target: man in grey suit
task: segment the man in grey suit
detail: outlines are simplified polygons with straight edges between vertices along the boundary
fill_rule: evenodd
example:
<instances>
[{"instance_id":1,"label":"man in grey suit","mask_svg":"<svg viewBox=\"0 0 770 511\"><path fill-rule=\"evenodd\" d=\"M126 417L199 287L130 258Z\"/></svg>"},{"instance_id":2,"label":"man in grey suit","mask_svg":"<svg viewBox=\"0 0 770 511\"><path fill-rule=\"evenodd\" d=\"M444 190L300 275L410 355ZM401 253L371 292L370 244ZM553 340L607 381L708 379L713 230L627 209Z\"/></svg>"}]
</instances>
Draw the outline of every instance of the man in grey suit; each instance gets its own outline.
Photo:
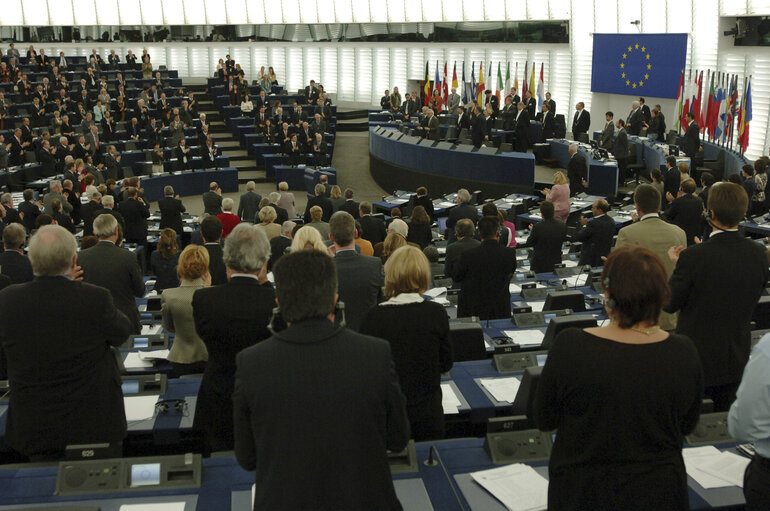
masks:
<instances>
[{"instance_id":1,"label":"man in grey suit","mask_svg":"<svg viewBox=\"0 0 770 511\"><path fill-rule=\"evenodd\" d=\"M374 257L361 255L356 252L354 236L355 228L355 221L351 215L344 211L338 211L331 217L329 238L334 243L333 248L335 255L334 259L338 274L338 286L339 300L345 303L345 315L348 328L357 331L365 313L382 299L382 288L384 284L384 274L381 259Z\"/></svg>"},{"instance_id":2,"label":"man in grey suit","mask_svg":"<svg viewBox=\"0 0 770 511\"><path fill-rule=\"evenodd\" d=\"M222 191L216 182L211 182L209 186L209 191L205 192L202 196L204 207L204 212L211 215L217 215L222 213L222 199L221 195Z\"/></svg>"},{"instance_id":3,"label":"man in grey suit","mask_svg":"<svg viewBox=\"0 0 770 511\"><path fill-rule=\"evenodd\" d=\"M605 117L607 122L602 132L600 143L600 147L612 153L613 148L614 124L613 119L614 115L612 111L607 111Z\"/></svg>"},{"instance_id":4,"label":"man in grey suit","mask_svg":"<svg viewBox=\"0 0 770 511\"><path fill-rule=\"evenodd\" d=\"M456 93L456 88L453 87L450 94L447 99L447 107L450 114L456 114L461 100L460 95Z\"/></svg>"},{"instance_id":5,"label":"man in grey suit","mask_svg":"<svg viewBox=\"0 0 770 511\"><path fill-rule=\"evenodd\" d=\"M630 244L634 244L647 248L659 256L665 267L669 280L676 265L668 256L669 247L687 246L686 233L679 227L669 223L660 218L659 213L661 198L660 192L653 186L648 184L642 184L635 189L634 200L638 217L634 223L623 228L619 232L615 245L615 249ZM677 319L676 313L670 314L662 311L659 319L661 328L670 331L676 329Z\"/></svg>"},{"instance_id":6,"label":"man in grey suit","mask_svg":"<svg viewBox=\"0 0 770 511\"><path fill-rule=\"evenodd\" d=\"M72 205L67 200L62 194L63 188L60 180L52 180L49 184L49 192L44 195L43 202L44 212L49 215L52 214L52 203L54 199L58 199L61 201L65 214L71 214L73 209Z\"/></svg>"},{"instance_id":7,"label":"man in grey suit","mask_svg":"<svg viewBox=\"0 0 770 511\"><path fill-rule=\"evenodd\" d=\"M454 229L457 241L448 245L446 249L446 255L444 269L444 276L452 276L462 253L479 245L480 241L474 238L475 227L472 221L466 218L463 218L457 221Z\"/></svg>"},{"instance_id":8,"label":"man in grey suit","mask_svg":"<svg viewBox=\"0 0 770 511\"><path fill-rule=\"evenodd\" d=\"M240 196L238 210L237 214L241 221L246 221L252 223L259 209L259 204L262 199L262 196L256 192L256 185L254 181L250 181L246 183L246 192Z\"/></svg>"},{"instance_id":9,"label":"man in grey suit","mask_svg":"<svg viewBox=\"0 0 770 511\"><path fill-rule=\"evenodd\" d=\"M140 318L134 297L142 297L145 293L145 286L136 257L133 253L117 246L119 231L118 223L114 216L107 214L102 214L95 218L93 224L93 231L100 241L94 246L78 253L78 263L82 268L84 281L108 289L112 296L116 307L128 317L132 324L132 333L137 334L141 333Z\"/></svg>"}]
</instances>

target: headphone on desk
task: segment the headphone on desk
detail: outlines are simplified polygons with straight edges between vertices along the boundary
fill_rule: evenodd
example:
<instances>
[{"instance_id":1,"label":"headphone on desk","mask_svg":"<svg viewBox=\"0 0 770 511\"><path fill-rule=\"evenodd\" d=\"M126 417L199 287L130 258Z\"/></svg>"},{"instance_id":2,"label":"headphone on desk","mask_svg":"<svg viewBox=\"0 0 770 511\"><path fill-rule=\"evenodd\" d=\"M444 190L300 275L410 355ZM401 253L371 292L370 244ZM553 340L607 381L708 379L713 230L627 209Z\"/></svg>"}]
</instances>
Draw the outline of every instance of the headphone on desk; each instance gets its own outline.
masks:
<instances>
[{"instance_id":1,"label":"headphone on desk","mask_svg":"<svg viewBox=\"0 0 770 511\"><path fill-rule=\"evenodd\" d=\"M273 308L271 317L267 327L271 334L275 335L286 328L286 324L281 314L280 307ZM335 319L339 319L338 327L343 329L346 325L345 310L345 306L344 302L338 299L334 309L335 315Z\"/></svg>"},{"instance_id":2,"label":"headphone on desk","mask_svg":"<svg viewBox=\"0 0 770 511\"><path fill-rule=\"evenodd\" d=\"M188 405L185 397L180 399L166 399L158 401L155 405L155 416L167 414L173 409L177 414L188 415Z\"/></svg>"}]
</instances>

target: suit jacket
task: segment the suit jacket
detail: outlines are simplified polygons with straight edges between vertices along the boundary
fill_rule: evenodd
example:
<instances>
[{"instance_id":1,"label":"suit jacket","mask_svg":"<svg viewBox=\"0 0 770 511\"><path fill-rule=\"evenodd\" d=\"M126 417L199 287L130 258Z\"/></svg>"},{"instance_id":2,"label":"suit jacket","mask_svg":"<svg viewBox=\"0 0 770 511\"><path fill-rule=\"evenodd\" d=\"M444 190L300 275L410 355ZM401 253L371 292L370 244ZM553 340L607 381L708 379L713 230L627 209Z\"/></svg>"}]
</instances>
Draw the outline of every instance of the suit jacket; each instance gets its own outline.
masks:
<instances>
[{"instance_id":1,"label":"suit jacket","mask_svg":"<svg viewBox=\"0 0 770 511\"><path fill-rule=\"evenodd\" d=\"M681 185L681 174L676 166L664 171L664 190L662 198L663 204L666 204L666 194L669 193L676 197Z\"/></svg>"},{"instance_id":2,"label":"suit jacket","mask_svg":"<svg viewBox=\"0 0 770 511\"><path fill-rule=\"evenodd\" d=\"M391 511L402 509L393 488L386 450L398 451L406 446L409 438L409 427L405 407L405 399L400 389L387 342L336 327L326 319L310 320L295 323L266 340L238 354L233 398L235 417L235 453L240 465L247 470L257 470L254 508L281 511L304 509L321 509ZM315 433L319 424L324 424L322 442ZM348 412L356 409L355 418Z\"/></svg>"},{"instance_id":3,"label":"suit jacket","mask_svg":"<svg viewBox=\"0 0 770 511\"><path fill-rule=\"evenodd\" d=\"M544 104L548 104L549 106L549 111L552 115L556 116L556 104L554 100L553 99L549 99L544 101Z\"/></svg>"},{"instance_id":4,"label":"suit jacket","mask_svg":"<svg viewBox=\"0 0 770 511\"><path fill-rule=\"evenodd\" d=\"M113 179L117 181L119 177L119 164L116 158L111 155L112 154L107 153L104 158L105 170L106 175L107 179Z\"/></svg>"},{"instance_id":5,"label":"suit jacket","mask_svg":"<svg viewBox=\"0 0 770 511\"><path fill-rule=\"evenodd\" d=\"M479 246L480 241L472 237L468 236L447 245L446 250L444 269L443 274L446 276L451 277L454 273L460 257L465 251Z\"/></svg>"},{"instance_id":6,"label":"suit jacket","mask_svg":"<svg viewBox=\"0 0 770 511\"><path fill-rule=\"evenodd\" d=\"M270 336L267 326L276 302L272 287L260 285L257 280L244 276L236 276L223 285L199 289L193 294L192 305L196 331L206 346L208 359L199 392L193 428L203 432L212 450L233 450L233 411L232 400L236 355L240 351Z\"/></svg>"},{"instance_id":7,"label":"suit jacket","mask_svg":"<svg viewBox=\"0 0 770 511\"><path fill-rule=\"evenodd\" d=\"M526 109L528 112L530 120L531 119L535 119L537 100L533 97L531 98L523 100L526 104Z\"/></svg>"},{"instance_id":8,"label":"suit jacket","mask_svg":"<svg viewBox=\"0 0 770 511\"><path fill-rule=\"evenodd\" d=\"M269 269L271 269L279 259L283 256L286 251L292 244L292 239L282 235L276 236L270 239L271 255L269 261Z\"/></svg>"},{"instance_id":9,"label":"suit jacket","mask_svg":"<svg viewBox=\"0 0 770 511\"><path fill-rule=\"evenodd\" d=\"M516 141L515 149L520 152L526 152L529 143L528 132L531 118L528 109L523 109L519 114L518 111L515 117L515 132Z\"/></svg>"},{"instance_id":10,"label":"suit jacket","mask_svg":"<svg viewBox=\"0 0 770 511\"><path fill-rule=\"evenodd\" d=\"M7 357L11 393L7 419L5 441L8 446L27 456L59 451L72 444L117 443L126 435L126 423L119 371L110 347L122 344L131 332L131 323L115 306L109 292L96 286L62 277L37 277L34 281L5 288L0 294L0 306L5 313L0 318L0 342ZM41 314L39 312L61 310L62 304L77 304L81 311L88 314L89 321L82 321L71 315Z\"/></svg>"},{"instance_id":11,"label":"suit jacket","mask_svg":"<svg viewBox=\"0 0 770 511\"><path fill-rule=\"evenodd\" d=\"M174 229L177 235L181 236L183 233L183 229L184 225L181 216L186 210L181 200L173 197L164 197L158 201L158 206L160 210L161 217L159 225L160 229L169 228Z\"/></svg>"},{"instance_id":12,"label":"suit jacket","mask_svg":"<svg viewBox=\"0 0 770 511\"><path fill-rule=\"evenodd\" d=\"M465 218L470 219L475 226L479 218L478 213L475 207L463 203L458 205L450 210L446 222L446 238L449 245L456 240L455 227L457 221Z\"/></svg>"},{"instance_id":13,"label":"suit jacket","mask_svg":"<svg viewBox=\"0 0 770 511\"><path fill-rule=\"evenodd\" d=\"M493 112L493 116L496 116L499 111L499 100L496 95L492 94L485 101L485 107L488 103L492 106Z\"/></svg>"},{"instance_id":14,"label":"suit jacket","mask_svg":"<svg viewBox=\"0 0 770 511\"><path fill-rule=\"evenodd\" d=\"M626 121L626 124L629 134L638 136L641 132L643 119L641 108L637 108L637 109L630 112L628 117Z\"/></svg>"},{"instance_id":15,"label":"suit jacket","mask_svg":"<svg viewBox=\"0 0 770 511\"><path fill-rule=\"evenodd\" d=\"M629 155L629 145L627 135L625 128L621 128L617 133L612 153L615 156L616 160L621 160L628 159Z\"/></svg>"},{"instance_id":16,"label":"suit jacket","mask_svg":"<svg viewBox=\"0 0 770 511\"><path fill-rule=\"evenodd\" d=\"M208 191L202 194L202 198L204 206L204 212L211 215L217 215L222 213L221 204L222 206L222 196L212 191Z\"/></svg>"},{"instance_id":17,"label":"suit jacket","mask_svg":"<svg viewBox=\"0 0 770 511\"><path fill-rule=\"evenodd\" d=\"M92 200L82 206L80 212L84 230L83 233L84 236L88 236L93 235L93 221L95 212L102 209L102 207L100 203Z\"/></svg>"},{"instance_id":18,"label":"suit jacket","mask_svg":"<svg viewBox=\"0 0 770 511\"><path fill-rule=\"evenodd\" d=\"M41 166L41 173L42 177L52 177L56 174L55 161L54 156L50 152L43 149L38 154L38 160Z\"/></svg>"},{"instance_id":19,"label":"suit jacket","mask_svg":"<svg viewBox=\"0 0 770 511\"><path fill-rule=\"evenodd\" d=\"M450 113L454 114L457 113L457 109L460 104L461 98L459 94L452 94L450 93L447 100L447 107Z\"/></svg>"},{"instance_id":20,"label":"suit jacket","mask_svg":"<svg viewBox=\"0 0 770 511\"><path fill-rule=\"evenodd\" d=\"M470 120L471 132L471 136L474 146L480 147L484 141L484 137L487 135L486 130L486 124L483 115L479 114L480 115L473 116Z\"/></svg>"},{"instance_id":21,"label":"suit jacket","mask_svg":"<svg viewBox=\"0 0 770 511\"><path fill-rule=\"evenodd\" d=\"M219 243L213 242L208 242L203 246L208 250L210 260L209 265L209 270L211 277L211 285L215 286L227 283L226 267L223 261L223 247Z\"/></svg>"},{"instance_id":22,"label":"suit jacket","mask_svg":"<svg viewBox=\"0 0 770 511\"><path fill-rule=\"evenodd\" d=\"M34 276L31 263L27 256L15 250L6 250L0 254L0 269L2 273L10 278L13 284L17 284L32 281Z\"/></svg>"},{"instance_id":23,"label":"suit jacket","mask_svg":"<svg viewBox=\"0 0 770 511\"><path fill-rule=\"evenodd\" d=\"M440 139L439 121L437 116L435 115L431 117L428 123L428 138L435 141L439 141Z\"/></svg>"},{"instance_id":24,"label":"suit jacket","mask_svg":"<svg viewBox=\"0 0 770 511\"><path fill-rule=\"evenodd\" d=\"M578 110L573 117L572 133L575 138L577 138L577 134L583 133L587 133L590 126L590 114L587 110L583 109L578 117Z\"/></svg>"},{"instance_id":25,"label":"suit jacket","mask_svg":"<svg viewBox=\"0 0 770 511\"><path fill-rule=\"evenodd\" d=\"M544 141L547 139L554 137L554 115L549 111L543 113L542 130L542 140Z\"/></svg>"},{"instance_id":26,"label":"suit jacket","mask_svg":"<svg viewBox=\"0 0 770 511\"><path fill-rule=\"evenodd\" d=\"M173 363L188 364L208 360L208 353L205 344L196 331L192 304L194 292L205 287L201 278L193 281L181 280L179 287L164 289L161 296L161 304L163 328L175 334L173 345L167 358Z\"/></svg>"},{"instance_id":27,"label":"suit jacket","mask_svg":"<svg viewBox=\"0 0 770 511\"><path fill-rule=\"evenodd\" d=\"M361 238L366 239L374 245L385 240L386 234L386 230L384 221L382 218L369 215L364 215L359 220L363 231L359 234Z\"/></svg>"},{"instance_id":28,"label":"suit jacket","mask_svg":"<svg viewBox=\"0 0 770 511\"><path fill-rule=\"evenodd\" d=\"M591 220L581 229L575 234L575 240L582 242L581 256L579 261L579 265L589 265L593 267L602 266L603 264L601 257L609 255L615 231L615 222L609 215L605 214Z\"/></svg>"},{"instance_id":29,"label":"suit jacket","mask_svg":"<svg viewBox=\"0 0 770 511\"><path fill-rule=\"evenodd\" d=\"M381 260L376 257L361 255L353 250L344 250L336 254L334 260L337 268L339 300L345 303L345 314L347 326L354 330L358 329L367 311L381 301L382 295L381 289L384 284L383 266Z\"/></svg>"},{"instance_id":30,"label":"suit jacket","mask_svg":"<svg viewBox=\"0 0 770 511\"><path fill-rule=\"evenodd\" d=\"M700 144L699 126L694 120L688 126L683 139L683 150L688 157L693 158L699 152Z\"/></svg>"},{"instance_id":31,"label":"suit jacket","mask_svg":"<svg viewBox=\"0 0 770 511\"><path fill-rule=\"evenodd\" d=\"M253 191L249 191L240 196L237 215L241 218L242 221L253 222L259 210L259 204L262 199L261 195Z\"/></svg>"},{"instance_id":32,"label":"suit jacket","mask_svg":"<svg viewBox=\"0 0 770 511\"><path fill-rule=\"evenodd\" d=\"M706 387L739 383L750 352L750 323L754 309L768 279L768 267L765 249L737 232L722 232L711 236L701 244L691 246L681 253L670 281L671 291L671 302L663 309L668 312L680 311L677 332L692 339L700 355Z\"/></svg>"},{"instance_id":33,"label":"suit jacket","mask_svg":"<svg viewBox=\"0 0 770 511\"><path fill-rule=\"evenodd\" d=\"M567 228L565 223L555 219L548 219L534 224L531 232L526 244L527 247L533 247L533 253L530 260L530 269L536 273L553 272L555 264L560 264L562 260L562 245L566 237Z\"/></svg>"},{"instance_id":34,"label":"suit jacket","mask_svg":"<svg viewBox=\"0 0 770 511\"><path fill-rule=\"evenodd\" d=\"M673 200L665 211L665 217L672 223L678 226L685 231L687 238L687 246L694 245L694 236L701 236L706 226L706 224L703 214L704 210L704 206L700 198L691 194L685 194Z\"/></svg>"},{"instance_id":35,"label":"suit jacket","mask_svg":"<svg viewBox=\"0 0 770 511\"><path fill-rule=\"evenodd\" d=\"M340 211L345 211L352 215L354 219L359 219L359 203L352 199L347 199L339 208ZM324 218L323 220L328 222L328 219Z\"/></svg>"},{"instance_id":36,"label":"suit jacket","mask_svg":"<svg viewBox=\"0 0 770 511\"><path fill-rule=\"evenodd\" d=\"M570 194L574 195L585 191L585 188L581 182L587 178L587 165L585 157L581 153L577 152L570 159L567 169L567 176L569 180L570 190Z\"/></svg>"},{"instance_id":37,"label":"suit jacket","mask_svg":"<svg viewBox=\"0 0 770 511\"><path fill-rule=\"evenodd\" d=\"M145 286L136 256L132 253L108 241L100 241L96 245L78 253L78 263L83 269L83 278L85 282L103 287L110 291L116 307L130 320L132 326L131 333L140 334L139 314L134 297L142 297L145 293Z\"/></svg>"},{"instance_id":38,"label":"suit jacket","mask_svg":"<svg viewBox=\"0 0 770 511\"><path fill-rule=\"evenodd\" d=\"M516 252L514 248L502 247L496 239L483 240L478 246L462 253L452 275L453 279L461 284L461 289L459 295L457 317L477 316L483 319L511 318L511 307L509 287L510 278L516 268Z\"/></svg>"},{"instance_id":39,"label":"suit jacket","mask_svg":"<svg viewBox=\"0 0 770 511\"><path fill-rule=\"evenodd\" d=\"M654 252L662 261L666 270L668 279L672 275L675 265L668 256L668 249L673 246L686 246L686 236L684 231L677 226L668 223L658 217L648 217L643 220L631 224L621 229L616 240L615 249L631 244L642 246ZM663 312L660 317L660 324L663 329L672 330L676 328L677 320L676 315Z\"/></svg>"},{"instance_id":40,"label":"suit jacket","mask_svg":"<svg viewBox=\"0 0 770 511\"><path fill-rule=\"evenodd\" d=\"M603 129L599 145L602 148L609 152L613 152L613 147L614 125L612 121L608 121Z\"/></svg>"},{"instance_id":41,"label":"suit jacket","mask_svg":"<svg viewBox=\"0 0 770 511\"><path fill-rule=\"evenodd\" d=\"M125 221L125 228L124 237L129 242L146 243L147 231L147 224L146 220L150 215L148 207L144 204L135 199L128 199L120 203L119 210Z\"/></svg>"}]
</instances>

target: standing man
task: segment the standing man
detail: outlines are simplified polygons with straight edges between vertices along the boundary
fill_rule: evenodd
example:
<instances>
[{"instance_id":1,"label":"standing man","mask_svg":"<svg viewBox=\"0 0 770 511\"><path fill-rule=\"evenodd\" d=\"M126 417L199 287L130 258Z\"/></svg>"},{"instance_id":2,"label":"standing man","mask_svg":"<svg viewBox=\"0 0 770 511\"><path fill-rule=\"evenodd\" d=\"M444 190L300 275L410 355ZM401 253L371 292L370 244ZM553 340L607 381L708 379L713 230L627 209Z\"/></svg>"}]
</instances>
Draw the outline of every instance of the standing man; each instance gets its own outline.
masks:
<instances>
[{"instance_id":1,"label":"standing man","mask_svg":"<svg viewBox=\"0 0 770 511\"><path fill-rule=\"evenodd\" d=\"M667 192L666 198L669 204L664 213L667 220L683 229L686 234L686 246L690 246L696 243L695 238L700 236L704 231L705 224L704 219L704 205L701 199L695 194L696 190L696 185L694 179L688 178L682 182L676 198Z\"/></svg>"},{"instance_id":2,"label":"standing man","mask_svg":"<svg viewBox=\"0 0 770 511\"><path fill-rule=\"evenodd\" d=\"M465 218L461 218L456 224L454 229L456 241L446 246L446 255L444 269L444 276L452 276L462 253L468 250L476 247L480 244L479 240L474 238L475 230L475 224L469 219Z\"/></svg>"},{"instance_id":3,"label":"standing man","mask_svg":"<svg viewBox=\"0 0 770 511\"><path fill-rule=\"evenodd\" d=\"M632 109L627 118L626 123L628 127L628 133L637 137L640 133L643 126L644 119L640 105L639 101L632 101Z\"/></svg>"},{"instance_id":4,"label":"standing man","mask_svg":"<svg viewBox=\"0 0 770 511\"><path fill-rule=\"evenodd\" d=\"M573 139L578 140L578 134L586 134L590 126L590 113L584 109L584 103L579 101L576 105L576 111L573 117L572 131L573 135Z\"/></svg>"},{"instance_id":5,"label":"standing man","mask_svg":"<svg viewBox=\"0 0 770 511\"><path fill-rule=\"evenodd\" d=\"M222 211L222 197L221 195L222 191L216 182L211 182L209 186L209 191L205 192L202 196L204 207L204 212L211 215L219 215Z\"/></svg>"},{"instance_id":6,"label":"standing man","mask_svg":"<svg viewBox=\"0 0 770 511\"><path fill-rule=\"evenodd\" d=\"M381 340L361 335L334 324L337 277L334 264L326 255L313 251L301 251L283 256L275 267L276 295L282 317L290 326L266 340L238 354L233 397L235 417L235 454L242 468L256 471L254 510L268 508L278 511L315 508L337 509L401 510L394 490L386 453L403 449L409 440L409 428L403 396L392 363L389 345Z\"/></svg>"},{"instance_id":7,"label":"standing man","mask_svg":"<svg viewBox=\"0 0 770 511\"><path fill-rule=\"evenodd\" d=\"M567 174L570 184L570 195L573 196L586 190L587 184L587 163L585 157L577 151L577 144L571 144L569 147L570 160L567 167Z\"/></svg>"},{"instance_id":8,"label":"standing man","mask_svg":"<svg viewBox=\"0 0 770 511\"><path fill-rule=\"evenodd\" d=\"M125 221L125 231L124 236L127 242L145 245L147 236L147 223L146 219L150 216L149 210L142 197L139 197L136 187L129 187L127 190L127 199L120 203L119 210Z\"/></svg>"},{"instance_id":9,"label":"standing man","mask_svg":"<svg viewBox=\"0 0 770 511\"><path fill-rule=\"evenodd\" d=\"M610 252L615 231L615 222L610 216L606 214L610 209L609 203L603 199L598 199L592 206L593 219L589 222L585 216L581 217L581 223L583 227L575 234L575 241L582 242L581 256L579 261L579 265L589 265L593 267L603 266L603 261L602 257L606 257Z\"/></svg>"},{"instance_id":10,"label":"standing man","mask_svg":"<svg viewBox=\"0 0 770 511\"><path fill-rule=\"evenodd\" d=\"M554 137L554 115L551 113L550 108L548 103L544 103L543 106L542 131L542 142L545 142L546 140Z\"/></svg>"},{"instance_id":11,"label":"standing man","mask_svg":"<svg viewBox=\"0 0 770 511\"><path fill-rule=\"evenodd\" d=\"M457 206L453 207L449 212L446 224L446 233L447 243L451 244L456 241L455 232L455 226L460 219L465 218L469 219L475 227L478 220L478 212L475 207L469 204L471 197L469 191L463 188L458 190L456 200Z\"/></svg>"},{"instance_id":12,"label":"standing man","mask_svg":"<svg viewBox=\"0 0 770 511\"><path fill-rule=\"evenodd\" d=\"M625 123L622 119L618 119L616 126L619 129L616 135L612 153L615 157L618 167L618 183L620 187L625 181L627 164L630 151L627 135L625 127Z\"/></svg>"},{"instance_id":13,"label":"standing man","mask_svg":"<svg viewBox=\"0 0 770 511\"><path fill-rule=\"evenodd\" d=\"M427 138L434 141L440 141L439 121L432 109L428 109L428 125Z\"/></svg>"},{"instance_id":14,"label":"standing man","mask_svg":"<svg viewBox=\"0 0 770 511\"><path fill-rule=\"evenodd\" d=\"M246 192L240 196L238 209L237 213L242 222L246 222L253 223L257 213L259 210L259 204L262 199L262 196L256 192L256 184L253 180L246 183Z\"/></svg>"},{"instance_id":15,"label":"standing man","mask_svg":"<svg viewBox=\"0 0 770 511\"><path fill-rule=\"evenodd\" d=\"M530 115L525 103L520 101L518 104L518 111L515 120L515 141L514 150L518 152L527 152L528 146L528 132L530 124Z\"/></svg>"},{"instance_id":16,"label":"standing man","mask_svg":"<svg viewBox=\"0 0 770 511\"><path fill-rule=\"evenodd\" d=\"M686 114L686 118L688 125L683 138L683 149L686 155L692 159L694 159L702 149L700 141L699 126L694 120L694 115L691 111Z\"/></svg>"},{"instance_id":17,"label":"standing man","mask_svg":"<svg viewBox=\"0 0 770 511\"><path fill-rule=\"evenodd\" d=\"M492 108L492 117L496 118L498 114L499 110L499 100L496 95L495 96L489 88L485 92L486 96L485 101L485 107L490 104Z\"/></svg>"},{"instance_id":18,"label":"standing man","mask_svg":"<svg viewBox=\"0 0 770 511\"><path fill-rule=\"evenodd\" d=\"M459 107L461 99L459 94L457 94L455 87L451 87L451 92L447 99L447 107L450 114L457 114L457 108Z\"/></svg>"},{"instance_id":19,"label":"standing man","mask_svg":"<svg viewBox=\"0 0 770 511\"><path fill-rule=\"evenodd\" d=\"M526 93L525 103L530 119L534 119L535 117L537 101L532 97L532 93L528 90Z\"/></svg>"},{"instance_id":20,"label":"standing man","mask_svg":"<svg viewBox=\"0 0 770 511\"><path fill-rule=\"evenodd\" d=\"M704 372L705 396L713 400L715 411L727 411L734 400L744 367L748 361L750 350L750 324L755 306L768 280L769 272L765 248L739 233L738 226L748 206L748 198L741 186L733 183L717 183L710 189L708 201L709 223L713 231L705 242L685 248L681 245L670 249L669 256L676 265L670 281L671 297L669 305L663 308L667 312L680 312L676 333L686 335L693 340L700 355Z\"/></svg>"},{"instance_id":21,"label":"standing man","mask_svg":"<svg viewBox=\"0 0 770 511\"><path fill-rule=\"evenodd\" d=\"M615 131L614 130L614 121L613 123L614 114L611 110L605 113L606 124L604 128L603 128L599 145L602 148L609 152L613 151L614 140L613 139Z\"/></svg>"},{"instance_id":22,"label":"standing man","mask_svg":"<svg viewBox=\"0 0 770 511\"><path fill-rule=\"evenodd\" d=\"M174 190L172 186L164 186L164 198L158 201L158 205L161 215L159 228L162 230L166 228L172 228L180 238L183 234L184 226L181 215L186 212L185 206L182 202L180 196L174 194Z\"/></svg>"},{"instance_id":23,"label":"standing man","mask_svg":"<svg viewBox=\"0 0 770 511\"><path fill-rule=\"evenodd\" d=\"M534 248L531 260L531 270L536 273L553 272L556 264L560 264L562 260L562 246L567 234L567 227L565 223L554 218L555 210L554 204L548 200L540 201L539 210L543 220L530 226L530 233L525 246Z\"/></svg>"},{"instance_id":24,"label":"standing man","mask_svg":"<svg viewBox=\"0 0 770 511\"><path fill-rule=\"evenodd\" d=\"M550 113L555 116L556 112L556 106L555 102L551 97L551 93L546 91L544 105L548 105Z\"/></svg>"}]
</instances>

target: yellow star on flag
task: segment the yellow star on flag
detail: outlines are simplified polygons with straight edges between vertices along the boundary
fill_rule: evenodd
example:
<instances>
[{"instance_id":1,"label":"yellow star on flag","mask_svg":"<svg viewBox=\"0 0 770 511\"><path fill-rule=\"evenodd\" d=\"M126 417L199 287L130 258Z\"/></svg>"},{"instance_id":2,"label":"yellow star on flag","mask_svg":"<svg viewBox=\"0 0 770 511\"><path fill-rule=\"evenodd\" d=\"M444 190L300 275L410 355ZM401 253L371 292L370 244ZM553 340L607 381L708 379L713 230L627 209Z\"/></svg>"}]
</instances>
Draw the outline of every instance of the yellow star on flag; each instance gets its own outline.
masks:
<instances>
[{"instance_id":1,"label":"yellow star on flag","mask_svg":"<svg viewBox=\"0 0 770 511\"><path fill-rule=\"evenodd\" d=\"M620 66L622 68L624 68L624 63L621 63Z\"/></svg>"},{"instance_id":2,"label":"yellow star on flag","mask_svg":"<svg viewBox=\"0 0 770 511\"><path fill-rule=\"evenodd\" d=\"M621 77L624 78L626 78L626 73L622 73Z\"/></svg>"},{"instance_id":3,"label":"yellow star on flag","mask_svg":"<svg viewBox=\"0 0 770 511\"><path fill-rule=\"evenodd\" d=\"M643 83L645 82L641 81L639 83L640 88L642 85L643 87Z\"/></svg>"},{"instance_id":4,"label":"yellow star on flag","mask_svg":"<svg viewBox=\"0 0 770 511\"><path fill-rule=\"evenodd\" d=\"M626 85L629 85L630 84L630 80L626 80Z\"/></svg>"},{"instance_id":5,"label":"yellow star on flag","mask_svg":"<svg viewBox=\"0 0 770 511\"><path fill-rule=\"evenodd\" d=\"M645 79L649 79L649 75L647 74L645 74Z\"/></svg>"},{"instance_id":6,"label":"yellow star on flag","mask_svg":"<svg viewBox=\"0 0 770 511\"><path fill-rule=\"evenodd\" d=\"M631 50L632 52L632 48L630 45L628 48L629 53Z\"/></svg>"},{"instance_id":7,"label":"yellow star on flag","mask_svg":"<svg viewBox=\"0 0 770 511\"><path fill-rule=\"evenodd\" d=\"M646 49L643 45L642 47L642 52L645 52L646 50Z\"/></svg>"},{"instance_id":8,"label":"yellow star on flag","mask_svg":"<svg viewBox=\"0 0 770 511\"><path fill-rule=\"evenodd\" d=\"M623 55L623 59L626 59L627 58L627 54L625 52Z\"/></svg>"},{"instance_id":9,"label":"yellow star on flag","mask_svg":"<svg viewBox=\"0 0 770 511\"><path fill-rule=\"evenodd\" d=\"M639 47L638 42L635 46L636 49L640 48Z\"/></svg>"},{"instance_id":10,"label":"yellow star on flag","mask_svg":"<svg viewBox=\"0 0 770 511\"><path fill-rule=\"evenodd\" d=\"M649 60L650 58L650 54L646 54L646 59Z\"/></svg>"},{"instance_id":11,"label":"yellow star on flag","mask_svg":"<svg viewBox=\"0 0 770 511\"><path fill-rule=\"evenodd\" d=\"M651 64L647 64L647 69L651 69Z\"/></svg>"},{"instance_id":12,"label":"yellow star on flag","mask_svg":"<svg viewBox=\"0 0 770 511\"><path fill-rule=\"evenodd\" d=\"M637 84L635 83L633 83L632 87L635 89L637 86Z\"/></svg>"}]
</instances>

